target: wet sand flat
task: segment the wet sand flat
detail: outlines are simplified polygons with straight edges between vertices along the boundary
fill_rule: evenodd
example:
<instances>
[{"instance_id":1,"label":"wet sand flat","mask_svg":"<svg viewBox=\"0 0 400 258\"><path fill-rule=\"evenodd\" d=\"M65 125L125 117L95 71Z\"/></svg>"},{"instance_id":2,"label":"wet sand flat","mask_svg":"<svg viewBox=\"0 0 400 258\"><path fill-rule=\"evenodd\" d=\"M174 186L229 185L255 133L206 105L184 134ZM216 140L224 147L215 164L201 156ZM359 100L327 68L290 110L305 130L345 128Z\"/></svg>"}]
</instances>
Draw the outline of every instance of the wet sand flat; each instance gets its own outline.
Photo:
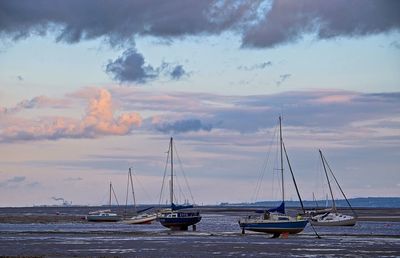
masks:
<instances>
[{"instance_id":1,"label":"wet sand flat","mask_svg":"<svg viewBox=\"0 0 400 258\"><path fill-rule=\"evenodd\" d=\"M104 256L113 257L117 256L124 257L194 257L227 256L233 257L246 256L258 257L263 256L308 256L334 256L341 257L345 255L350 257L369 256L399 257L400 253L400 238L396 237L330 236L323 236L320 240L310 233L290 236L286 239L271 239L268 235L258 234L247 234L243 236L239 233L221 234L215 234L191 232L178 232L155 234L132 233L123 235L118 232L79 234L81 233L71 234L52 234L36 232L35 233L1 234L0 240L1 254L7 256Z\"/></svg>"},{"instance_id":2,"label":"wet sand flat","mask_svg":"<svg viewBox=\"0 0 400 258\"><path fill-rule=\"evenodd\" d=\"M355 227L315 227L322 238L317 239L312 228L309 224L303 232L297 235L291 235L287 238L272 239L271 235L248 232L242 236L237 220L247 211L239 210L203 210L202 221L198 224L196 232L189 231L185 232L171 231L164 228L157 222L147 225L130 225L122 223L89 223L82 219L85 213L92 208L73 208L67 209L0 209L0 256L11 256L30 257L34 256L55 257L196 257L208 257L212 256L235 257L245 256L256 257L268 256L273 257L282 256L317 257L326 256L341 257L345 256L354 257L400 257L400 222L390 219L384 219L389 215L397 218L399 209L365 209L360 212L362 217L378 217L377 221L359 221Z\"/></svg>"}]
</instances>

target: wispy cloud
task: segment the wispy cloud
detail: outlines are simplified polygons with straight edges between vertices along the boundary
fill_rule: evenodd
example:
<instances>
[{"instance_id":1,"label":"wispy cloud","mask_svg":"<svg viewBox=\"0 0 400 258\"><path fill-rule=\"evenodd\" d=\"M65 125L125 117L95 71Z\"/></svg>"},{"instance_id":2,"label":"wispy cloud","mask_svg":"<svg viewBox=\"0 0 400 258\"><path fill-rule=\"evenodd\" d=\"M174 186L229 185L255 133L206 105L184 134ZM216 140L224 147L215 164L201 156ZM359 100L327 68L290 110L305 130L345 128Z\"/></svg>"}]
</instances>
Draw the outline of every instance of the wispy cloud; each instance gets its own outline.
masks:
<instances>
[{"instance_id":1,"label":"wispy cloud","mask_svg":"<svg viewBox=\"0 0 400 258\"><path fill-rule=\"evenodd\" d=\"M52 98L45 96L38 96L31 99L21 101L14 106L10 107L0 107L0 115L3 114L13 114L21 111L26 109L41 108L65 108L70 107L71 101L66 99Z\"/></svg>"},{"instance_id":2,"label":"wispy cloud","mask_svg":"<svg viewBox=\"0 0 400 258\"><path fill-rule=\"evenodd\" d=\"M175 124L179 127L180 122L196 125L192 128L204 128L201 130L209 136L219 130L227 130L242 133L253 133L273 127L279 114L283 114L285 121L285 125L294 129L307 132L316 132L327 137L331 135L340 136L343 130L354 131L359 139L369 134L366 127L361 131L359 126L355 126L354 122L381 119L385 120L382 126L392 120L399 117L400 108L397 104L400 100L399 93L364 93L348 91L331 90L297 91L268 95L246 96L232 96L209 94L172 92L168 93L158 93L135 89L129 89L120 87L110 89L126 109L130 109L151 111L153 120L146 118L142 130L158 129L160 125L166 124L165 130L157 130L166 133L172 132ZM396 136L395 131L378 132L374 129L369 128L378 138L378 135ZM189 130L185 133L196 132L196 130Z\"/></svg>"},{"instance_id":3,"label":"wispy cloud","mask_svg":"<svg viewBox=\"0 0 400 258\"><path fill-rule=\"evenodd\" d=\"M390 44L390 46L400 50L400 42L398 41L392 41Z\"/></svg>"},{"instance_id":4,"label":"wispy cloud","mask_svg":"<svg viewBox=\"0 0 400 258\"><path fill-rule=\"evenodd\" d=\"M244 66L242 65L237 68L240 70L251 71L259 69L263 69L267 67L272 66L272 62L270 61L266 61L268 62L264 62L259 64L255 64L251 66Z\"/></svg>"},{"instance_id":5,"label":"wispy cloud","mask_svg":"<svg viewBox=\"0 0 400 258\"><path fill-rule=\"evenodd\" d=\"M76 182L84 180L80 177L67 177L69 178L65 178L64 181L71 182Z\"/></svg>"},{"instance_id":6,"label":"wispy cloud","mask_svg":"<svg viewBox=\"0 0 400 258\"><path fill-rule=\"evenodd\" d=\"M278 80L276 81L276 85L279 86L281 85L287 80L291 77L291 74L284 74L280 75Z\"/></svg>"},{"instance_id":7,"label":"wispy cloud","mask_svg":"<svg viewBox=\"0 0 400 258\"><path fill-rule=\"evenodd\" d=\"M6 187L15 186L20 184L26 180L26 177L24 176L14 176L14 177L0 182L0 187Z\"/></svg>"}]
</instances>

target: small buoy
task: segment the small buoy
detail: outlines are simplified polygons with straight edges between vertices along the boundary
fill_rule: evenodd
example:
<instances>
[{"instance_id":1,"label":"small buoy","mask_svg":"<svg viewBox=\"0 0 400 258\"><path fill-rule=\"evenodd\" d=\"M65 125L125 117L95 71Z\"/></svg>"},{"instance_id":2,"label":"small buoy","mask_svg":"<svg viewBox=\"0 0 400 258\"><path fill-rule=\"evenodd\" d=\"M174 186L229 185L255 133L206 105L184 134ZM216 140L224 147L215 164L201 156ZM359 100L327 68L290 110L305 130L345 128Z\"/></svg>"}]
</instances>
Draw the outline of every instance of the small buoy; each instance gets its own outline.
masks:
<instances>
[{"instance_id":1,"label":"small buoy","mask_svg":"<svg viewBox=\"0 0 400 258\"><path fill-rule=\"evenodd\" d=\"M284 232L281 234L281 238L286 239L289 237L289 233L288 232Z\"/></svg>"}]
</instances>

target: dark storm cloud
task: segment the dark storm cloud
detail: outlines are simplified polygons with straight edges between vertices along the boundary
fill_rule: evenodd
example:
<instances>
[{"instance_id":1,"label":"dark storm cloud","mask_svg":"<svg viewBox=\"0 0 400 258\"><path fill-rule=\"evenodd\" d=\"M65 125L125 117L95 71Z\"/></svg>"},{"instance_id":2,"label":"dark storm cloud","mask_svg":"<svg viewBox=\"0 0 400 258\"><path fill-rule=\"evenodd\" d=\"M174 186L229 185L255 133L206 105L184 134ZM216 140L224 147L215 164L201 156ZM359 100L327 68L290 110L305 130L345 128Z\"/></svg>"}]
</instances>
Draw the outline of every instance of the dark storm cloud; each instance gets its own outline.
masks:
<instances>
[{"instance_id":1,"label":"dark storm cloud","mask_svg":"<svg viewBox=\"0 0 400 258\"><path fill-rule=\"evenodd\" d=\"M213 127L209 124L204 124L201 120L197 119L186 119L184 120L180 120L170 123L165 123L157 124L156 127L157 130L164 133L183 133L193 131L201 131L199 130L210 131Z\"/></svg>"},{"instance_id":2,"label":"dark storm cloud","mask_svg":"<svg viewBox=\"0 0 400 258\"><path fill-rule=\"evenodd\" d=\"M99 0L87 0L83 1L77 0L42 0L32 1L28 0L16 1L11 0L7 1L0 1L0 33L14 39L24 38L34 34L44 35L48 32L55 32L57 40L72 43L87 39L92 39L105 36L112 43L119 44L133 39L135 35L149 35L166 38L200 34L202 33L215 34L233 27L239 22L250 18L259 5L259 1L249 1L173 0L169 1L159 0L140 0L136 1L124 0L115 1Z\"/></svg>"},{"instance_id":3,"label":"dark storm cloud","mask_svg":"<svg viewBox=\"0 0 400 258\"><path fill-rule=\"evenodd\" d=\"M242 45L249 47L270 47L294 41L302 37L303 33L316 33L318 38L325 39L343 36L354 37L391 31L400 27L400 18L398 14L400 7L400 2L396 0L347 0L325 1L303 0L256 1L190 0L173 0L169 1L159 0L140 0L136 1L124 0L115 1L97 0L68 0L38 0L34 1L26 0L15 1L11 0L0 1L0 35L16 40L34 35L44 35L51 33L55 35L57 41L73 43L88 39L105 38L112 44L123 44L141 35L150 35L165 40L186 36L219 34L225 31L232 31L243 36Z\"/></svg>"},{"instance_id":4,"label":"dark storm cloud","mask_svg":"<svg viewBox=\"0 0 400 258\"><path fill-rule=\"evenodd\" d=\"M304 0L281 0L273 2L270 10L265 13L265 17L258 23L244 32L243 41L243 46L260 47L273 47L281 44L295 41L301 38L304 33L316 33L316 36L321 39L326 39L344 36L347 37L354 37L363 36L385 32L400 28L400 1L394 0L344 0L326 1Z\"/></svg>"}]
</instances>

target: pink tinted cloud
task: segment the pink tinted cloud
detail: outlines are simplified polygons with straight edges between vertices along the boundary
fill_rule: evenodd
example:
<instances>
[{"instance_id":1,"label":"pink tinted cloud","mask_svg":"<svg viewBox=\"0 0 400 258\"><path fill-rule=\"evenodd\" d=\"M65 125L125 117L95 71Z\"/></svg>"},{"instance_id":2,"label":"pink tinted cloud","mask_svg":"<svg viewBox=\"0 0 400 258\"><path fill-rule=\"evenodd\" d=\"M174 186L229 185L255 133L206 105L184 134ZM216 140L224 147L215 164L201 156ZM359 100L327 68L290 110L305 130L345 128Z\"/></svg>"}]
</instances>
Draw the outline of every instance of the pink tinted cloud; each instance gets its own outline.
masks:
<instances>
[{"instance_id":1,"label":"pink tinted cloud","mask_svg":"<svg viewBox=\"0 0 400 258\"><path fill-rule=\"evenodd\" d=\"M325 104L342 103L350 103L353 99L356 96L353 94L335 94L333 95L329 95L320 97L313 101L321 104Z\"/></svg>"},{"instance_id":2,"label":"pink tinted cloud","mask_svg":"<svg viewBox=\"0 0 400 258\"><path fill-rule=\"evenodd\" d=\"M105 135L123 135L127 134L135 127L141 126L142 120L141 116L137 112L124 113L115 118L113 107L112 97L109 91L105 89L98 89L91 91L95 94L91 98L85 116L80 120L63 117L55 117L40 119L39 121L23 120L6 127L2 130L0 139L4 141L29 140L49 139L54 140L64 138L93 138Z\"/></svg>"}]
</instances>

